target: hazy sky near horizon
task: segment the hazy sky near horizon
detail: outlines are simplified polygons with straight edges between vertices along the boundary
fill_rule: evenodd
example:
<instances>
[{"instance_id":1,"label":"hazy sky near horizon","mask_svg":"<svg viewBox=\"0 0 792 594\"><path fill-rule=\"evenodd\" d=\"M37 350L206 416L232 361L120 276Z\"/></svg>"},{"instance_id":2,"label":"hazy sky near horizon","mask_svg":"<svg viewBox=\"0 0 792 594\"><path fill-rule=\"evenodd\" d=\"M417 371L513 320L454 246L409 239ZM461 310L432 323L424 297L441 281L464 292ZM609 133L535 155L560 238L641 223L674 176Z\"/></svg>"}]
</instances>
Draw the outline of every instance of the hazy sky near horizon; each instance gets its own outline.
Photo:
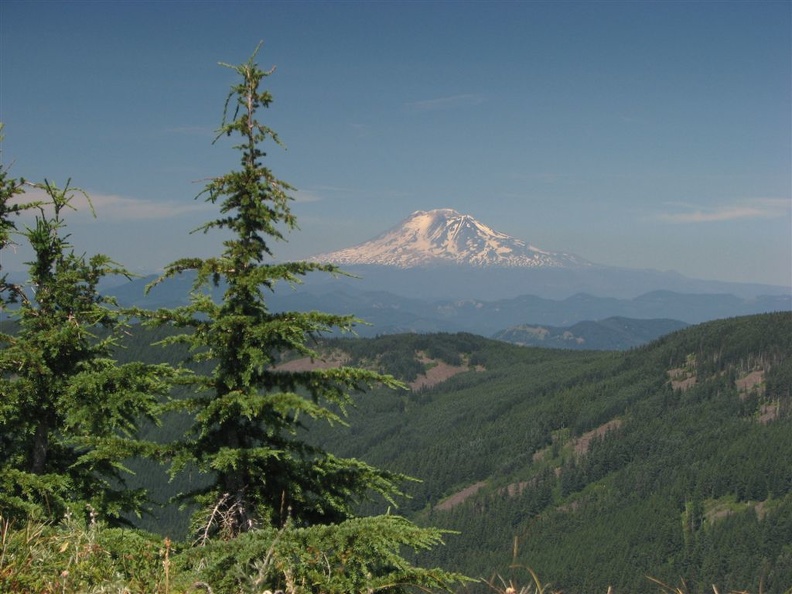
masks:
<instances>
[{"instance_id":1,"label":"hazy sky near horizon","mask_svg":"<svg viewBox=\"0 0 792 594\"><path fill-rule=\"evenodd\" d=\"M287 149L269 146L267 163L277 176L297 187L293 209L301 229L274 247L278 259L298 259L367 241L418 210L452 208L543 249L571 252L600 264L676 271L697 278L792 285L792 5L789 1L623 2L460 1L52 2L3 0L0 4L0 121L5 123L2 159L13 175L62 185L69 179L92 196L98 218L79 212L67 219L75 246L90 253L104 252L135 271L151 272L180 257L218 255L222 237L188 233L214 215L214 207L194 198L208 178L229 171L238 161L229 141L212 142L234 73L217 62L242 63L262 40L258 64L278 69L265 81L275 100L260 118L278 132ZM20 269L25 253L3 253L3 268Z\"/></svg>"}]
</instances>

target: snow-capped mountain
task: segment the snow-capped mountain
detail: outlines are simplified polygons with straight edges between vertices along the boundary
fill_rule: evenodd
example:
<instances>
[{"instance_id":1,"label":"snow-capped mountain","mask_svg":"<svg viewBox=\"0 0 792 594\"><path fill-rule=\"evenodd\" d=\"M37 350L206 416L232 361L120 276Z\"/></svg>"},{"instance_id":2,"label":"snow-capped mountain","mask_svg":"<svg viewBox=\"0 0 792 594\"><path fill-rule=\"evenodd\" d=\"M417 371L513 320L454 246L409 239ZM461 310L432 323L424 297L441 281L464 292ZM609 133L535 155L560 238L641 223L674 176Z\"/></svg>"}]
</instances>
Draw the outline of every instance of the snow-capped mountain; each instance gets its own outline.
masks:
<instances>
[{"instance_id":1,"label":"snow-capped mountain","mask_svg":"<svg viewBox=\"0 0 792 594\"><path fill-rule=\"evenodd\" d=\"M367 242L348 248L315 256L310 260L344 265L382 265L403 268L410 268L438 264L462 264L480 267L542 268L577 268L591 266L590 262L570 254L542 250L517 239L496 231L481 223L471 216L447 208L427 211L417 211L393 228Z\"/></svg>"}]
</instances>

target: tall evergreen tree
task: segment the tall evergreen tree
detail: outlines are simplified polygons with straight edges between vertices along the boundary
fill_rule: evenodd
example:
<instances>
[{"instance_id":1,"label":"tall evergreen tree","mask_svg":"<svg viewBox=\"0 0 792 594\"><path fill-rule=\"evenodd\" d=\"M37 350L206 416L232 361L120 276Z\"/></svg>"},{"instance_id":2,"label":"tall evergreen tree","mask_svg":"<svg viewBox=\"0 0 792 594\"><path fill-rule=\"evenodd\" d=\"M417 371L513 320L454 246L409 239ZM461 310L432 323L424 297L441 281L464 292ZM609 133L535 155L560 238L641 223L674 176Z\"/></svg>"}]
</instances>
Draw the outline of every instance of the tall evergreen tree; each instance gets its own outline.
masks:
<instances>
[{"instance_id":1,"label":"tall evergreen tree","mask_svg":"<svg viewBox=\"0 0 792 594\"><path fill-rule=\"evenodd\" d=\"M289 205L291 188L262 164L264 141L280 143L275 133L256 119L258 110L269 107L273 98L260 84L272 71L264 71L255 63L256 52L246 63L232 67L242 80L230 88L218 137L239 137L240 169L211 180L199 196L219 206L220 215L196 231L224 230L227 235L221 256L204 259L188 258L171 263L157 282L188 271L196 275L189 306L156 312L153 324L170 324L185 330L165 342L189 344L196 359L211 362L212 370L189 379L195 390L174 405L195 414L192 429L174 449L173 473L193 466L211 475L211 484L202 490L185 494L187 500L199 504L204 511L198 515L201 534L235 536L256 526L306 525L336 522L350 516L356 503L376 491L388 498L398 493L397 483L403 478L353 459L342 459L305 442L298 433L304 416L342 423L338 410L350 403L350 393L378 382L395 385L394 379L371 371L348 367L297 372L280 371L275 364L285 352L318 358L312 339L333 329L350 330L357 321L354 317L315 312L270 312L264 297L280 283L293 284L310 272L339 273L335 266L305 262L275 263L271 243L284 239L284 233L297 227ZM212 287L223 287L222 303L215 303L207 294Z\"/></svg>"},{"instance_id":2,"label":"tall evergreen tree","mask_svg":"<svg viewBox=\"0 0 792 594\"><path fill-rule=\"evenodd\" d=\"M112 356L125 320L112 301L98 294L98 283L107 275L128 274L103 254L87 258L74 252L64 231L64 211L71 209L74 190L45 183L42 187L49 199L36 205L35 223L20 233L33 250L34 258L28 265L29 283L15 294L21 303L11 312L18 320L18 331L0 336L0 444L0 513L6 518L15 516L57 518L70 508L89 505L98 517L118 520L124 512L139 511L145 499L142 491L125 489L122 462L130 456L144 453L148 447L136 439L137 423L146 418L154 422L158 398L168 390L169 367L134 363L119 365Z\"/></svg>"}]
</instances>

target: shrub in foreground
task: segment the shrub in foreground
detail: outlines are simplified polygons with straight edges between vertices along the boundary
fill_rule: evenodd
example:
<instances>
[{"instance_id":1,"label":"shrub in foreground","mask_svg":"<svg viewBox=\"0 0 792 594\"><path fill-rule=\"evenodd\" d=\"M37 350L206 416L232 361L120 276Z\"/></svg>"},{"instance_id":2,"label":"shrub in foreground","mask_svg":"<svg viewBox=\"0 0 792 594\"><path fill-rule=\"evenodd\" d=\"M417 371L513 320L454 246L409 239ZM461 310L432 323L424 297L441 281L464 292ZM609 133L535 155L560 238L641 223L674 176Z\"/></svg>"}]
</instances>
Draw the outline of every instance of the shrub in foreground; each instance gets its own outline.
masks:
<instances>
[{"instance_id":1,"label":"shrub in foreground","mask_svg":"<svg viewBox=\"0 0 792 594\"><path fill-rule=\"evenodd\" d=\"M3 519L0 538L0 592L79 594L105 592L162 594L198 592L233 593L247 594L281 590L287 594L305 594L313 592L344 594L379 591L400 592L416 587L425 590L449 590L450 584L465 582L466 578L435 569L417 568L404 561L402 548L418 550L439 544L441 532L417 528L401 517L388 515L349 520L340 524L305 528L255 529L228 541L208 541L199 546L183 545L135 530L108 527L92 518L84 519L70 514L57 524L29 522L20 526Z\"/></svg>"}]
</instances>

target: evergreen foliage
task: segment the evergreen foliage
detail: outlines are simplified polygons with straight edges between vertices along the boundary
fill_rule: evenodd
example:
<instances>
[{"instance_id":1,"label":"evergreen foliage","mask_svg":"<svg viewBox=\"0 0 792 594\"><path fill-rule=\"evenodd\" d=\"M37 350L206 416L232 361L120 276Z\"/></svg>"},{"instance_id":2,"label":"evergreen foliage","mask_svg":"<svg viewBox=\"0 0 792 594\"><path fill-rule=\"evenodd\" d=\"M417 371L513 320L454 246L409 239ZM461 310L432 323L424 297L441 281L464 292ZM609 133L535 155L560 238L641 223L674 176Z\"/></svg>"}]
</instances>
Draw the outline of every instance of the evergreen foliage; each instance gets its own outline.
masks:
<instances>
[{"instance_id":1,"label":"evergreen foliage","mask_svg":"<svg viewBox=\"0 0 792 594\"><path fill-rule=\"evenodd\" d=\"M271 96L258 88L267 73L257 67L254 57L235 68L242 80L230 92L219 136L241 136L242 169L210 181L204 193L208 201L220 205L220 217L201 227L202 232L220 229L230 236L219 258L179 260L167 267L163 279L189 271L197 273L189 305L175 310L124 310L97 290L104 276L129 274L102 254L87 258L74 252L65 233L64 213L73 207L74 188L42 184L47 200L28 204L14 202L23 185L0 169L0 247L7 246L16 228L12 216L28 208L36 212L34 224L20 233L34 251L25 288L2 283L3 304L18 300L13 322L3 322L0 337L0 590L27 592L155 592L186 591L259 592L262 585L298 592L402 591L412 586L446 590L466 579L460 574L414 566L403 554L439 545L445 531L417 526L399 516L355 517L356 506L377 492L392 504L406 476L377 469L356 459L338 457L300 438L305 417L343 425L343 408L352 402L351 393L374 385L401 387L391 376L355 367L291 373L275 367L285 351L316 357L312 344L323 332L352 329L356 318L319 313L269 313L264 297L280 283L294 283L310 271L339 272L335 267L308 263L273 263L270 241L283 239L281 228L295 228L286 185L261 164L260 143L277 136L255 119L257 110L270 104ZM129 466L140 468L170 458L172 473L199 470L199 479L182 499L196 509L194 538L184 544L106 526L108 522L121 524L143 510L150 489L126 485L124 474ZM189 424L186 434L174 439L156 428L162 418L175 422L168 430ZM154 331L126 325L130 315L149 321ZM156 356L139 342L141 338L168 346ZM222 303L211 300L210 291L223 286ZM146 441L143 434L163 439Z\"/></svg>"},{"instance_id":2,"label":"evergreen foliage","mask_svg":"<svg viewBox=\"0 0 792 594\"><path fill-rule=\"evenodd\" d=\"M461 363L468 370L436 385L409 391L374 391L349 410L347 429L312 422L303 436L320 447L423 479L407 486L411 497L399 510L406 518L459 532L448 536L448 544L422 553L418 562L489 579L496 573L519 584L531 583L530 567L556 592L656 591L647 574L669 584L688 584L679 592L736 591L784 593L792 579L788 538L792 508L792 399L792 315L787 312L715 321L681 331L629 353L577 352L517 347L468 334L390 335L372 339L334 339L315 345L321 357L388 371L407 381L441 363ZM483 583L466 586L470 591L492 591ZM385 508L368 504L362 510L375 514ZM481 487L464 497L459 495L474 484ZM517 536L519 554L509 563Z\"/></svg>"},{"instance_id":3,"label":"evergreen foliage","mask_svg":"<svg viewBox=\"0 0 792 594\"><path fill-rule=\"evenodd\" d=\"M125 488L122 462L131 456L147 453L147 445L137 439L138 424L144 419L154 421L158 398L168 390L168 368L132 362L120 366L110 355L124 326L123 314L98 293L98 284L104 276L127 273L102 254L87 258L74 252L64 232L63 212L71 207L74 191L67 185L62 190L47 182L42 186L50 202L37 204L35 222L21 233L35 252L34 260L29 263L29 283L25 289L14 289L20 306L11 313L19 320L16 333L0 335L4 347L0 352L0 446L0 509L6 518L20 517L58 519L72 506L84 511L86 506L101 517L118 520L124 512L140 512L146 498L143 492Z\"/></svg>"},{"instance_id":4,"label":"evergreen foliage","mask_svg":"<svg viewBox=\"0 0 792 594\"><path fill-rule=\"evenodd\" d=\"M445 547L427 552L419 560L485 578L497 573L518 583L530 583L529 568L563 592L653 591L646 574L673 585L683 579L693 593L710 590L785 593L792 582L789 519L792 508L792 374L792 314L786 312L714 321L675 333L628 353L567 352L515 347L468 335L390 336L371 340L333 341L332 349L377 356L383 346L406 357L411 349L455 350L485 369L459 374L443 383L394 398L362 399L350 414L350 430L330 432L312 427L311 434L325 446L423 479L411 488L406 516L459 532ZM510 564L515 536L519 545L519 556Z\"/></svg>"},{"instance_id":5,"label":"evergreen foliage","mask_svg":"<svg viewBox=\"0 0 792 594\"><path fill-rule=\"evenodd\" d=\"M253 55L248 62L233 68L242 79L229 93L220 136L242 137L236 148L241 152L241 169L212 180L203 193L209 202L219 204L221 216L199 228L204 232L219 229L231 232L221 256L207 259L184 258L168 266L162 279L188 271L197 272L190 305L170 311L160 310L151 319L155 325L167 324L190 330L167 338L165 344L187 344L198 361L210 361L214 366L207 374L197 373L186 382L196 390L174 404L194 414L194 425L184 440L174 444L173 473L194 466L213 477L211 486L184 496L198 503L206 512L199 520L200 528L229 538L258 525L284 525L288 519L299 525L338 521L350 516L354 502L374 489L389 498L397 494L399 476L376 469L354 459L343 459L311 446L294 435L304 416L339 423L342 419L323 405L326 401L344 406L350 402L348 392L378 382L395 385L392 379L370 371L348 368L292 373L278 371L273 365L284 350L314 356L310 339L333 328L350 329L355 318L321 313L269 312L264 293L282 282L292 283L311 271L338 272L334 266L306 263L271 263L271 242L283 238L281 227L292 229L296 222L289 208L288 184L277 179L261 162L265 154L260 146L265 140L278 141L276 134L257 120L257 110L268 107L273 99L259 87L269 73L258 68ZM221 304L213 301L202 289L222 283L226 287Z\"/></svg>"},{"instance_id":6,"label":"evergreen foliage","mask_svg":"<svg viewBox=\"0 0 792 594\"><path fill-rule=\"evenodd\" d=\"M289 185L277 179L262 163L264 141L279 142L273 131L257 121L257 111L270 105L272 96L259 88L268 73L257 66L254 54L244 65L230 66L242 80L231 88L218 137L240 137L241 169L211 180L200 196L220 207L220 215L196 231L225 231L222 255L208 259L186 258L168 265L160 281L189 271L196 274L189 305L172 310L138 311L152 326L176 329L160 341L163 346L188 348L191 374L179 376L180 393L167 410L186 413L192 424L183 436L166 444L173 476L198 470L207 481L179 497L199 510L193 515L193 549L184 556L195 561L189 572L205 575L206 582L223 591L245 591L253 582L290 591L360 592L378 589L398 591L409 585L448 589L462 575L416 567L403 557L403 548L418 550L440 543L442 531L420 528L399 517L355 518L358 504L379 493L392 505L406 476L378 469L355 458L342 458L307 442L300 433L305 417L338 426L353 393L375 384L395 388L401 385L390 376L353 366L291 373L276 367L284 352L319 357L313 346L322 333L353 328L356 318L316 312L270 312L265 297L281 283L294 283L310 272L340 273L334 266L303 262L279 263L272 261L272 243L297 224L289 208ZM223 287L222 302L214 302L210 291Z\"/></svg>"},{"instance_id":7,"label":"evergreen foliage","mask_svg":"<svg viewBox=\"0 0 792 594\"><path fill-rule=\"evenodd\" d=\"M391 515L354 518L332 525L316 525L297 528L289 526L279 529L268 527L247 532L228 542L213 542L204 547L188 550L180 558L180 568L224 592L259 592L263 586L291 593L312 592L339 594L381 591L406 592L418 587L424 590L448 590L450 577L462 583L466 579L439 569L424 569L415 566L404 558L404 548L420 551L442 544L442 531L419 527L402 517Z\"/></svg>"},{"instance_id":8,"label":"evergreen foliage","mask_svg":"<svg viewBox=\"0 0 792 594\"><path fill-rule=\"evenodd\" d=\"M301 528L262 528L247 532L230 541L214 541L203 547L192 547L137 530L110 527L95 519L66 515L59 523L22 522L15 524L0 517L0 592L48 594L79 594L114 592L127 594L216 593L260 594L266 591L280 591L289 594L308 594L314 592L337 594L414 591L415 586L424 591L448 590L450 573L439 569L421 569L406 562L402 555L402 546L419 551L440 544L441 531L420 528L401 517L389 515L351 519L336 525L319 525Z\"/></svg>"}]
</instances>

